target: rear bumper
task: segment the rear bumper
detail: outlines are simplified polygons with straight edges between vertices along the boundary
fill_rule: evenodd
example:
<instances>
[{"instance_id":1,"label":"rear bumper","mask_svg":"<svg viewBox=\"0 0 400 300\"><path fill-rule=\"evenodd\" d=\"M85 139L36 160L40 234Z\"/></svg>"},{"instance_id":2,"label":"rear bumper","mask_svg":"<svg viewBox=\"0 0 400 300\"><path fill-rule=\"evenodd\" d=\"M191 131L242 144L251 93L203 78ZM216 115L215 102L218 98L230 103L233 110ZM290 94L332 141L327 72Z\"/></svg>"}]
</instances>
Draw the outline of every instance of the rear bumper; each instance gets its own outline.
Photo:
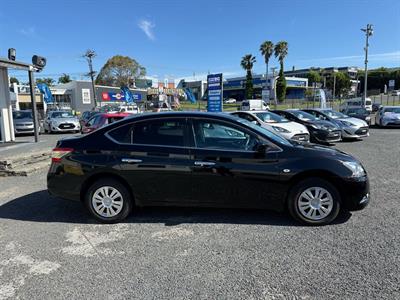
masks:
<instances>
[{"instance_id":1,"label":"rear bumper","mask_svg":"<svg viewBox=\"0 0 400 300\"><path fill-rule=\"evenodd\" d=\"M80 194L82 178L76 176L71 174L69 174L64 171L62 166L56 163L52 163L48 172L47 177L47 187L48 191L51 195L65 199L76 201L80 201Z\"/></svg>"}]
</instances>

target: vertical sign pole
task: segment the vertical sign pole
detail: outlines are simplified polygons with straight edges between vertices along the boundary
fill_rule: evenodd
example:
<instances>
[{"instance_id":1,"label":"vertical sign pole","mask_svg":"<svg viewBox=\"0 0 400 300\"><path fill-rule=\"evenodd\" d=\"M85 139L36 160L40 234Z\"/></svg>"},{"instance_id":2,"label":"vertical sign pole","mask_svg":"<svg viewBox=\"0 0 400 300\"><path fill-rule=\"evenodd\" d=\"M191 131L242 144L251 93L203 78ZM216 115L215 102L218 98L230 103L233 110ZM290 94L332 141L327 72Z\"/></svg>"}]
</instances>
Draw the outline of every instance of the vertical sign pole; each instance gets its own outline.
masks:
<instances>
[{"instance_id":1,"label":"vertical sign pole","mask_svg":"<svg viewBox=\"0 0 400 300\"><path fill-rule=\"evenodd\" d=\"M33 70L30 70L28 71L29 75L29 81L30 89L31 101L34 127L34 134L35 142L38 142L39 136L38 138L39 134L38 128L39 130L38 121L37 107L36 105L35 92L34 87L35 89L34 81Z\"/></svg>"}]
</instances>

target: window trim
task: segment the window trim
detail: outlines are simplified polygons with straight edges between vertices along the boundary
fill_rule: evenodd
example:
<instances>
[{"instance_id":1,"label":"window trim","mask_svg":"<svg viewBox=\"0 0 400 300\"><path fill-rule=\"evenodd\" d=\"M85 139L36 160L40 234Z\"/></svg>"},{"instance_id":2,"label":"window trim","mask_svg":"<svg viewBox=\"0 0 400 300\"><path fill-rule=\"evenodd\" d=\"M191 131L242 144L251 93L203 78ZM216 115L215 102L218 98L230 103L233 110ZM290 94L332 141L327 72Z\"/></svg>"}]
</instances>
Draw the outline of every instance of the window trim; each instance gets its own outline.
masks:
<instances>
[{"instance_id":1,"label":"window trim","mask_svg":"<svg viewBox=\"0 0 400 300\"><path fill-rule=\"evenodd\" d=\"M185 131L188 131L190 133L188 126L188 117L184 116L173 117L171 116L172 117L152 118L137 120L129 123L121 124L120 126L113 128L110 130L104 133L104 137L105 136L109 139L115 143L119 145L139 146L158 147L177 148L181 149L183 148L185 149L189 149L190 147L185 145L188 145L189 145L188 140L189 139L185 137ZM138 123L143 122L161 120L167 120L169 119L183 119L185 120L183 141L184 145L182 146L170 145L156 144L152 144L130 143L122 143L113 138L109 133L110 132L118 129L124 126L130 125L133 126Z\"/></svg>"},{"instance_id":2,"label":"window trim","mask_svg":"<svg viewBox=\"0 0 400 300\"><path fill-rule=\"evenodd\" d=\"M200 117L184 116L178 116L176 117L157 117L134 121L129 123L122 124L119 126L111 129L104 133L104 136L113 142L118 145L127 146L152 147L163 147L168 148L187 149L188 151L199 150L203 150L225 152L257 153L255 151L241 150L235 150L207 148L200 148L196 147L195 137L193 124L193 120L197 119L202 120L220 121L228 124L232 124L256 136L263 141L273 146L276 150L269 151L266 153L276 153L283 152L283 149L268 139L260 135L245 127L224 120L211 118L208 117L204 118ZM181 146L176 146L157 144L149 144L127 143L122 143L116 140L108 134L109 132L130 124L132 125L136 123L141 122L153 120L161 120L169 118L177 118L186 120L186 125L189 136L186 140L184 138L184 143L187 143L187 145Z\"/></svg>"}]
</instances>

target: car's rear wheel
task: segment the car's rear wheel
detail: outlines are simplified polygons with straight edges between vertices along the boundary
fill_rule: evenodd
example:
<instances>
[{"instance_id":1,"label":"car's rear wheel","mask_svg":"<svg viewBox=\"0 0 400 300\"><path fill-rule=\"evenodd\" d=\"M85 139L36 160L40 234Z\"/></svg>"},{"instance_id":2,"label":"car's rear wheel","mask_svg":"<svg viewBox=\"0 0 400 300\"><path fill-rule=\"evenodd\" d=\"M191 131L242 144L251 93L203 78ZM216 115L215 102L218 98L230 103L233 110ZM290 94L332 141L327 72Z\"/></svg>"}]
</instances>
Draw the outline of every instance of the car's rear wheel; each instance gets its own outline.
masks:
<instances>
[{"instance_id":1,"label":"car's rear wheel","mask_svg":"<svg viewBox=\"0 0 400 300\"><path fill-rule=\"evenodd\" d=\"M116 180L111 178L105 178L97 181L90 186L85 195L85 203L90 213L99 221L105 223L116 223L126 218L130 213L132 209L133 203L131 195L127 188L123 184Z\"/></svg>"},{"instance_id":2,"label":"car's rear wheel","mask_svg":"<svg viewBox=\"0 0 400 300\"><path fill-rule=\"evenodd\" d=\"M338 190L328 181L316 178L310 178L300 182L293 187L289 195L288 202L288 208L291 215L297 220L305 224L314 225L322 225L329 224L339 215L341 199Z\"/></svg>"}]
</instances>

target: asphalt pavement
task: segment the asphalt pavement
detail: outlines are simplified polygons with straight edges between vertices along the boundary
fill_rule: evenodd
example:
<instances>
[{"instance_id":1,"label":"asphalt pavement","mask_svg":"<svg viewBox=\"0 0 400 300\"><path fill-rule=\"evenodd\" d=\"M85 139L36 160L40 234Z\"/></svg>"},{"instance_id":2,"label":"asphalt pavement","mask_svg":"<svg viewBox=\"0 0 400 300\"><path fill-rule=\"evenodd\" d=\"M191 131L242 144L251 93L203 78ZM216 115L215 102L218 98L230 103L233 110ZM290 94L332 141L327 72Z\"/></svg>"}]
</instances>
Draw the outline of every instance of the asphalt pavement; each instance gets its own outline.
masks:
<instances>
[{"instance_id":1,"label":"asphalt pavement","mask_svg":"<svg viewBox=\"0 0 400 300\"><path fill-rule=\"evenodd\" d=\"M342 214L335 224L322 227L310 227L298 225L289 216L268 211L211 209L148 208L138 210L124 223L112 225L98 225L84 210L81 204L50 197L46 190L46 170L26 177L0 178L0 299L219 299L400 299L400 293L400 207L400 129L371 129L371 136L362 141L338 143L336 147L354 155L365 165L370 178L372 199L370 205L363 211Z\"/></svg>"}]
</instances>

